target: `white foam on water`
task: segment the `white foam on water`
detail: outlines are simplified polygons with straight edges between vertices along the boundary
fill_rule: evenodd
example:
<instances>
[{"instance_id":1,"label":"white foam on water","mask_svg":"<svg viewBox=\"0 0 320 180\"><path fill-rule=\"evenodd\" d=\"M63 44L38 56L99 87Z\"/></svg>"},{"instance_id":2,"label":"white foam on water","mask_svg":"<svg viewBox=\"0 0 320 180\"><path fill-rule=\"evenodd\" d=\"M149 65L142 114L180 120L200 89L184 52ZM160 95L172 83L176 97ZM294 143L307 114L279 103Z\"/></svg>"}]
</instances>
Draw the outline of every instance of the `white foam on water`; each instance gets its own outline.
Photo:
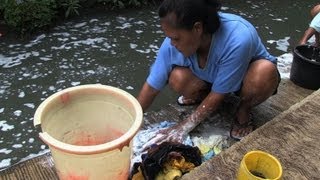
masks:
<instances>
[{"instance_id":1,"label":"white foam on water","mask_svg":"<svg viewBox=\"0 0 320 180\"><path fill-rule=\"evenodd\" d=\"M51 61L53 59L50 57L40 57L40 60L45 61Z\"/></svg>"},{"instance_id":2,"label":"white foam on water","mask_svg":"<svg viewBox=\"0 0 320 180\"><path fill-rule=\"evenodd\" d=\"M111 25L111 22L105 22L100 25L107 26Z\"/></svg>"},{"instance_id":3,"label":"white foam on water","mask_svg":"<svg viewBox=\"0 0 320 180\"><path fill-rule=\"evenodd\" d=\"M69 40L69 38L57 38L58 41L60 41L64 42Z\"/></svg>"},{"instance_id":4,"label":"white foam on water","mask_svg":"<svg viewBox=\"0 0 320 180\"><path fill-rule=\"evenodd\" d=\"M14 129L14 125L11 125L7 124L7 121L0 121L0 125L1 131L7 131L13 129Z\"/></svg>"},{"instance_id":5,"label":"white foam on water","mask_svg":"<svg viewBox=\"0 0 320 180\"><path fill-rule=\"evenodd\" d=\"M12 147L16 149L21 148L24 146L21 144L13 144Z\"/></svg>"},{"instance_id":6,"label":"white foam on water","mask_svg":"<svg viewBox=\"0 0 320 180\"><path fill-rule=\"evenodd\" d=\"M91 19L89 22L91 23L100 21L97 19Z\"/></svg>"},{"instance_id":7,"label":"white foam on water","mask_svg":"<svg viewBox=\"0 0 320 180\"><path fill-rule=\"evenodd\" d=\"M128 90L130 90L135 89L131 86L127 86L126 89Z\"/></svg>"},{"instance_id":8,"label":"white foam on water","mask_svg":"<svg viewBox=\"0 0 320 180\"><path fill-rule=\"evenodd\" d=\"M4 149L0 149L0 153L6 154L10 154L12 151L12 150L5 148Z\"/></svg>"},{"instance_id":9,"label":"white foam on water","mask_svg":"<svg viewBox=\"0 0 320 180\"><path fill-rule=\"evenodd\" d=\"M103 27L96 26L91 29L87 29L84 33L97 33L102 34L107 32L107 28Z\"/></svg>"},{"instance_id":10,"label":"white foam on water","mask_svg":"<svg viewBox=\"0 0 320 180\"><path fill-rule=\"evenodd\" d=\"M49 86L49 88L47 88L51 91L54 91L56 88L53 86ZM57 81L57 83L58 83L58 82Z\"/></svg>"},{"instance_id":11,"label":"white foam on water","mask_svg":"<svg viewBox=\"0 0 320 180\"><path fill-rule=\"evenodd\" d=\"M94 46L98 43L106 43L104 42L108 40L105 38L88 38L84 40L82 40L69 42L65 44L63 44L60 46L54 46L50 48L53 50L60 50L71 49L73 47L75 48L79 46L84 45Z\"/></svg>"},{"instance_id":12,"label":"white foam on water","mask_svg":"<svg viewBox=\"0 0 320 180\"><path fill-rule=\"evenodd\" d=\"M280 18L274 18L276 19L272 19L272 20L281 22L285 22L286 21Z\"/></svg>"},{"instance_id":13,"label":"white foam on water","mask_svg":"<svg viewBox=\"0 0 320 180\"><path fill-rule=\"evenodd\" d=\"M40 55L40 53L35 51L30 52L33 54L31 55L36 57Z\"/></svg>"},{"instance_id":14,"label":"white foam on water","mask_svg":"<svg viewBox=\"0 0 320 180\"><path fill-rule=\"evenodd\" d=\"M293 58L293 57L292 53L286 53L284 54L280 55L282 56L277 57L278 61L277 67L278 67L279 72L281 76L281 78L285 79L289 79L290 75L291 66Z\"/></svg>"},{"instance_id":15,"label":"white foam on water","mask_svg":"<svg viewBox=\"0 0 320 180\"><path fill-rule=\"evenodd\" d=\"M287 52L288 50L289 45L290 45L288 41L290 38L291 37L285 37L285 38L277 40L268 40L267 43L271 44L276 43L277 47L275 48L284 52Z\"/></svg>"},{"instance_id":16,"label":"white foam on water","mask_svg":"<svg viewBox=\"0 0 320 180\"><path fill-rule=\"evenodd\" d=\"M29 52L25 53L19 53L18 55L10 57L6 57L6 56L0 54L0 66L3 66L3 68L9 68L22 64L22 60L24 60L28 58L33 56L33 53Z\"/></svg>"},{"instance_id":17,"label":"white foam on water","mask_svg":"<svg viewBox=\"0 0 320 180\"><path fill-rule=\"evenodd\" d=\"M33 138L29 138L28 142L31 143L32 143L36 140Z\"/></svg>"},{"instance_id":18,"label":"white foam on water","mask_svg":"<svg viewBox=\"0 0 320 180\"><path fill-rule=\"evenodd\" d=\"M76 86L82 84L79 82L71 82L72 87L73 86Z\"/></svg>"},{"instance_id":19,"label":"white foam on water","mask_svg":"<svg viewBox=\"0 0 320 180\"><path fill-rule=\"evenodd\" d=\"M44 34L37 36L35 40L29 42L31 43L25 45L23 46L28 48L33 46L42 42L41 40L42 40L47 36Z\"/></svg>"},{"instance_id":20,"label":"white foam on water","mask_svg":"<svg viewBox=\"0 0 320 180\"><path fill-rule=\"evenodd\" d=\"M79 23L74 25L74 26L72 27L77 28L83 27L87 25L87 22L82 22L84 23Z\"/></svg>"},{"instance_id":21,"label":"white foam on water","mask_svg":"<svg viewBox=\"0 0 320 180\"><path fill-rule=\"evenodd\" d=\"M35 104L33 103L26 103L23 105L32 109L36 108L35 107Z\"/></svg>"},{"instance_id":22,"label":"white foam on water","mask_svg":"<svg viewBox=\"0 0 320 180\"><path fill-rule=\"evenodd\" d=\"M36 79L42 76L40 75L42 74L37 74L39 75L34 75L30 78L32 79Z\"/></svg>"},{"instance_id":23,"label":"white foam on water","mask_svg":"<svg viewBox=\"0 0 320 180\"><path fill-rule=\"evenodd\" d=\"M151 50L149 49L140 50L136 49L136 51L140 53L147 54L151 52Z\"/></svg>"},{"instance_id":24,"label":"white foam on water","mask_svg":"<svg viewBox=\"0 0 320 180\"><path fill-rule=\"evenodd\" d=\"M56 36L69 37L71 36L70 33L66 32L61 32L57 33L53 33L52 36Z\"/></svg>"},{"instance_id":25,"label":"white foam on water","mask_svg":"<svg viewBox=\"0 0 320 180\"><path fill-rule=\"evenodd\" d=\"M123 30L131 27L133 26L129 23L125 23L123 24L121 25L123 26L117 26L114 28L119 29Z\"/></svg>"},{"instance_id":26,"label":"white foam on water","mask_svg":"<svg viewBox=\"0 0 320 180\"><path fill-rule=\"evenodd\" d=\"M16 137L20 137L22 134L23 133L19 133L14 135Z\"/></svg>"},{"instance_id":27,"label":"white foam on water","mask_svg":"<svg viewBox=\"0 0 320 180\"><path fill-rule=\"evenodd\" d=\"M139 21L134 22L134 24L143 25L147 25L147 23L143 21L139 20Z\"/></svg>"},{"instance_id":28,"label":"white foam on water","mask_svg":"<svg viewBox=\"0 0 320 180\"><path fill-rule=\"evenodd\" d=\"M57 84L62 84L66 82L66 80L61 80L57 81Z\"/></svg>"},{"instance_id":29,"label":"white foam on water","mask_svg":"<svg viewBox=\"0 0 320 180\"><path fill-rule=\"evenodd\" d=\"M28 77L32 74L28 73L23 73L22 76L24 77Z\"/></svg>"},{"instance_id":30,"label":"white foam on water","mask_svg":"<svg viewBox=\"0 0 320 180\"><path fill-rule=\"evenodd\" d=\"M136 44L130 43L130 47L131 49L135 49L138 45Z\"/></svg>"},{"instance_id":31,"label":"white foam on water","mask_svg":"<svg viewBox=\"0 0 320 180\"><path fill-rule=\"evenodd\" d=\"M11 159L4 159L0 161L0 168L4 168L11 165Z\"/></svg>"},{"instance_id":32,"label":"white foam on water","mask_svg":"<svg viewBox=\"0 0 320 180\"><path fill-rule=\"evenodd\" d=\"M25 97L25 93L24 92L20 92L18 96L20 98L21 98Z\"/></svg>"},{"instance_id":33,"label":"white foam on water","mask_svg":"<svg viewBox=\"0 0 320 180\"><path fill-rule=\"evenodd\" d=\"M14 111L13 115L14 113L14 115L19 117L20 115L21 117L22 111L21 110L18 110Z\"/></svg>"},{"instance_id":34,"label":"white foam on water","mask_svg":"<svg viewBox=\"0 0 320 180\"><path fill-rule=\"evenodd\" d=\"M222 10L224 11L229 9L229 7L222 6L221 9Z\"/></svg>"},{"instance_id":35,"label":"white foam on water","mask_svg":"<svg viewBox=\"0 0 320 180\"><path fill-rule=\"evenodd\" d=\"M88 70L83 73L84 74L88 74L92 75L96 73L95 72L94 70Z\"/></svg>"}]
</instances>

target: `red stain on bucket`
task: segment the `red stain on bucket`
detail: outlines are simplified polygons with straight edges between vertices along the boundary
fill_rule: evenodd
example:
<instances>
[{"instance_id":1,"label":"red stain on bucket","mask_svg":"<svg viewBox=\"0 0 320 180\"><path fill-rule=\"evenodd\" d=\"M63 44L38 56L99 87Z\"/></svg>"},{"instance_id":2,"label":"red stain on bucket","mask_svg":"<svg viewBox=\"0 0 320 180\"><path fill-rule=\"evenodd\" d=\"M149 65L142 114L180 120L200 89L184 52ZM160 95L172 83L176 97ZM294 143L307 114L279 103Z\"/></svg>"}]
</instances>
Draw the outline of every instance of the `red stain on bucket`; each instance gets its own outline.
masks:
<instances>
[{"instance_id":1,"label":"red stain on bucket","mask_svg":"<svg viewBox=\"0 0 320 180\"><path fill-rule=\"evenodd\" d=\"M68 92L63 94L60 96L61 103L62 102L64 104L65 104L70 101L70 96Z\"/></svg>"},{"instance_id":2,"label":"red stain on bucket","mask_svg":"<svg viewBox=\"0 0 320 180\"><path fill-rule=\"evenodd\" d=\"M82 175L78 175L75 173L68 173L64 174L58 173L59 175L60 180L89 180L89 176ZM126 169L120 172L118 176L113 178L115 179L113 180L127 180L129 176L129 168Z\"/></svg>"},{"instance_id":3,"label":"red stain on bucket","mask_svg":"<svg viewBox=\"0 0 320 180\"><path fill-rule=\"evenodd\" d=\"M72 143L75 145L84 146L97 145L106 143L114 140L120 137L124 134L123 132L117 129L108 127L110 128L106 128L106 132L100 135L92 135L92 133L86 132L81 132L77 135L75 141Z\"/></svg>"},{"instance_id":4,"label":"red stain on bucket","mask_svg":"<svg viewBox=\"0 0 320 180\"><path fill-rule=\"evenodd\" d=\"M69 173L65 175L58 173L59 175L60 180L87 180L90 178L87 176L81 175L77 175L73 173Z\"/></svg>"},{"instance_id":5,"label":"red stain on bucket","mask_svg":"<svg viewBox=\"0 0 320 180\"><path fill-rule=\"evenodd\" d=\"M120 172L117 178L116 176L116 179L119 180L127 180L129 176L129 169L130 168L126 169Z\"/></svg>"}]
</instances>

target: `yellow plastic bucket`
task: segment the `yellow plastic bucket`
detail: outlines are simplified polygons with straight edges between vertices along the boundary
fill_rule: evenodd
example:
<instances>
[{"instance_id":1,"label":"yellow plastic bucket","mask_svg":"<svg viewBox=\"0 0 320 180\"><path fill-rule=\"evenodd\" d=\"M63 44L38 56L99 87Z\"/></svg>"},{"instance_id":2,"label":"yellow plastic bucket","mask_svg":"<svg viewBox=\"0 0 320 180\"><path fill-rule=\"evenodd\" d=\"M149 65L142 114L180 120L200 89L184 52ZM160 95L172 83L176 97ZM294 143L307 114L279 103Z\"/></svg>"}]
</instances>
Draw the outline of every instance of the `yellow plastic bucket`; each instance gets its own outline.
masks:
<instances>
[{"instance_id":1,"label":"yellow plastic bucket","mask_svg":"<svg viewBox=\"0 0 320 180\"><path fill-rule=\"evenodd\" d=\"M142 125L143 114L141 106L133 96L123 90L109 86L97 84L90 84L65 89L52 95L42 102L35 112L34 119L34 125L41 125L40 138L49 146L59 178L62 180L91 180L112 179L116 180L128 178L132 146L132 139Z\"/></svg>"},{"instance_id":2,"label":"yellow plastic bucket","mask_svg":"<svg viewBox=\"0 0 320 180\"><path fill-rule=\"evenodd\" d=\"M237 179L240 180L261 180L265 179L274 180L280 180L282 176L282 167L278 159L271 155L265 152L261 151L251 151L246 154L245 155L242 160L238 171Z\"/></svg>"}]
</instances>

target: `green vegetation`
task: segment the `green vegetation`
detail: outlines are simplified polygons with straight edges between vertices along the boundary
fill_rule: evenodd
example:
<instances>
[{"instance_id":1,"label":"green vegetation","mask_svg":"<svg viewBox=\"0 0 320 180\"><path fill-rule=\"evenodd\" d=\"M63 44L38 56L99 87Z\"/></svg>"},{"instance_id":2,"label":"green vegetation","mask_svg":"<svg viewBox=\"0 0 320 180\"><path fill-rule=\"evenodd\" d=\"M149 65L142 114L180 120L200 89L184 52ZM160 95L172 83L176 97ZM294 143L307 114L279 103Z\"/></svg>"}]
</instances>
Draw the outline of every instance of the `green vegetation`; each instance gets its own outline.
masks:
<instances>
[{"instance_id":1,"label":"green vegetation","mask_svg":"<svg viewBox=\"0 0 320 180\"><path fill-rule=\"evenodd\" d=\"M80 15L82 10L86 8L95 8L114 9L129 8L140 7L148 4L155 3L154 0L0 0L0 20L4 21L5 24L19 34L23 36L23 35L39 31L49 27L53 24L58 20Z\"/></svg>"},{"instance_id":2,"label":"green vegetation","mask_svg":"<svg viewBox=\"0 0 320 180\"><path fill-rule=\"evenodd\" d=\"M55 8L56 10L56 4L54 0L32 0L28 1L2 0L5 1L2 8L4 19L7 25L12 28L19 33L24 34L27 32L31 32L39 28L45 27L50 25L53 21L55 17L56 13Z\"/></svg>"}]
</instances>

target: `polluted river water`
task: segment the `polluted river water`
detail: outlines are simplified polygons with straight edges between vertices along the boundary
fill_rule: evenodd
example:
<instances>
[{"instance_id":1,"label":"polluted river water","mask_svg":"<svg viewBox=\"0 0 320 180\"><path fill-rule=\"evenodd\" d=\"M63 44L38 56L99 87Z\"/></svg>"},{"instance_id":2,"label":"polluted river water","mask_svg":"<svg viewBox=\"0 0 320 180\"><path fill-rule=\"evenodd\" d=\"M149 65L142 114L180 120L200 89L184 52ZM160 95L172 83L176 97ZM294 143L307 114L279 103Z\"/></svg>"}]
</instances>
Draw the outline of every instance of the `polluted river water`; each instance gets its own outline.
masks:
<instances>
[{"instance_id":1,"label":"polluted river water","mask_svg":"<svg viewBox=\"0 0 320 180\"><path fill-rule=\"evenodd\" d=\"M47 33L39 34L28 40L21 40L8 37L4 33L0 39L0 169L5 168L22 160L30 158L48 151L48 147L38 137L39 130L33 126L33 117L36 109L42 101L56 92L66 88L86 84L98 83L117 87L126 91L135 96L137 95L144 81L164 37L159 24L156 7L149 7L144 9L113 12L101 12L75 18L58 25ZM293 2L288 0L282 1L227 1L223 2L222 11L239 14L254 24L261 36L262 40L269 51L278 58L278 66L282 78L289 78L290 68L292 60L292 51L308 26L311 19L309 14L310 8L318 2L314 0L310 1L297 0ZM174 102L177 95L166 88L156 100L150 110L158 110L166 104Z\"/></svg>"}]
</instances>

